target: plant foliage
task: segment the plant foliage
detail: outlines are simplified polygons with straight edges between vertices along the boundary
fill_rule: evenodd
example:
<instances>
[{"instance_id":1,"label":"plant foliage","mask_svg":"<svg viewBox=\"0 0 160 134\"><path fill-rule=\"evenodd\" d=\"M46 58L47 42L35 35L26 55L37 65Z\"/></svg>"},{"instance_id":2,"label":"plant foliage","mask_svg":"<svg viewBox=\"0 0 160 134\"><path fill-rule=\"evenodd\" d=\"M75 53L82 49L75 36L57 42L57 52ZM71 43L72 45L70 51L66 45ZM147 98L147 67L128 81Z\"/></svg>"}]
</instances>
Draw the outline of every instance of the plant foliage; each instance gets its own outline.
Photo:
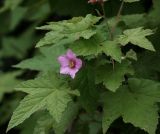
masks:
<instances>
[{"instance_id":1,"label":"plant foliage","mask_svg":"<svg viewBox=\"0 0 160 134\"><path fill-rule=\"evenodd\" d=\"M79 0L81 1L70 0L66 1L62 0L52 1L54 0L26 0L5 0L0 8L0 33L3 37L0 37L0 54L2 71L0 74L0 101L0 125L10 120L6 131L12 131L16 128L19 129L21 134L105 134L118 134L123 134L160 134L159 121L160 83L160 46L159 42L160 29L159 8L160 4L159 0L150 0L151 4L147 7L144 0L123 0L93 1ZM70 77L65 69L67 66L70 70L68 71L76 71L75 79ZM11 111L1 117L1 116L10 106ZM82 61L82 65L77 69L75 64L81 64L76 61ZM64 65L60 62L60 58ZM23 31L21 27L24 27Z\"/></svg>"}]
</instances>

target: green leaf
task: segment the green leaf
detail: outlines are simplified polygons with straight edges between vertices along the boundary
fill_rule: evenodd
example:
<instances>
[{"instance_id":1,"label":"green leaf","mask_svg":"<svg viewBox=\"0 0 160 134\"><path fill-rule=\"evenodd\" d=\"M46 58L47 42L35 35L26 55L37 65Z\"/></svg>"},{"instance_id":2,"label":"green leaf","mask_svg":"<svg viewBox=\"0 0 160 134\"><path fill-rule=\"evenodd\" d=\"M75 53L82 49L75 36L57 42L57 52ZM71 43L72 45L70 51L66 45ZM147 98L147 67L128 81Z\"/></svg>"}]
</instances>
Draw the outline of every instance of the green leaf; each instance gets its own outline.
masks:
<instances>
[{"instance_id":1,"label":"green leaf","mask_svg":"<svg viewBox=\"0 0 160 134\"><path fill-rule=\"evenodd\" d=\"M147 19L146 14L132 14L128 15L122 15L121 18L120 22L124 22L127 27L128 29L128 27L131 28L139 27L146 26L148 18ZM115 23L116 19L116 17L114 17L108 20L109 25L113 27Z\"/></svg>"},{"instance_id":2,"label":"green leaf","mask_svg":"<svg viewBox=\"0 0 160 134\"><path fill-rule=\"evenodd\" d=\"M64 46L52 46L50 47L46 47L40 48L40 54L39 54L34 57L30 59L24 60L18 64L13 67L24 69L28 69L42 71L44 72L52 70L57 71L58 71L60 66L57 60L58 56L59 56L66 52L66 48L65 50Z\"/></svg>"},{"instance_id":3,"label":"green leaf","mask_svg":"<svg viewBox=\"0 0 160 134\"><path fill-rule=\"evenodd\" d=\"M93 122L89 124L89 129L90 127L89 131L90 129L89 134L97 134L102 128L100 127L102 127L100 123L94 122Z\"/></svg>"},{"instance_id":4,"label":"green leaf","mask_svg":"<svg viewBox=\"0 0 160 134\"><path fill-rule=\"evenodd\" d=\"M64 134L67 129L71 126L73 121L76 117L78 113L79 107L79 105L75 103L71 102L70 102L68 106L64 112L61 119L59 123L55 122L54 121L53 127L56 134Z\"/></svg>"},{"instance_id":5,"label":"green leaf","mask_svg":"<svg viewBox=\"0 0 160 134\"><path fill-rule=\"evenodd\" d=\"M2 50L0 52L0 57L15 57L19 59L23 58L26 55L27 51L37 40L34 35L34 29L35 25L33 25L30 27L24 32L19 36L15 38L16 37L6 36L3 38L2 39Z\"/></svg>"},{"instance_id":6,"label":"green leaf","mask_svg":"<svg viewBox=\"0 0 160 134\"><path fill-rule=\"evenodd\" d=\"M11 22L10 27L12 31L20 22L24 17L27 10L27 8L19 7L17 8L11 12Z\"/></svg>"},{"instance_id":7,"label":"green leaf","mask_svg":"<svg viewBox=\"0 0 160 134\"><path fill-rule=\"evenodd\" d=\"M34 4L30 4L28 7L27 14L26 12L25 18L30 21L42 21L47 18L50 14L51 11L50 6L48 2L49 1L40 0L38 1L32 3Z\"/></svg>"},{"instance_id":8,"label":"green leaf","mask_svg":"<svg viewBox=\"0 0 160 134\"><path fill-rule=\"evenodd\" d=\"M100 17L93 16L89 14L85 18L81 17L76 17L70 20L66 20L58 22L52 22L48 24L50 25L43 26L37 29L47 30L51 31L47 33L44 38L40 40L36 46L36 47L40 47L46 45L53 45L58 44L56 45L62 44L66 44L74 42L76 40L80 39L81 37L85 39L88 39L96 33L96 31L92 28L96 22L97 22L102 18Z\"/></svg>"},{"instance_id":9,"label":"green leaf","mask_svg":"<svg viewBox=\"0 0 160 134\"><path fill-rule=\"evenodd\" d=\"M104 42L108 36L107 35L105 30L104 32L104 26L102 30L102 28L97 26L97 30L95 35L94 36L87 40L84 39L78 40L73 43L69 46L77 55L82 56L86 56L97 55L102 52L101 47L100 47L102 42Z\"/></svg>"},{"instance_id":10,"label":"green leaf","mask_svg":"<svg viewBox=\"0 0 160 134\"><path fill-rule=\"evenodd\" d=\"M89 125L89 134L98 134L98 132L100 132L102 128L100 127L102 127L101 124L102 123L96 122L91 122Z\"/></svg>"},{"instance_id":11,"label":"green leaf","mask_svg":"<svg viewBox=\"0 0 160 134\"><path fill-rule=\"evenodd\" d=\"M46 108L57 122L59 122L62 116L62 115L66 108L69 102L72 101L70 94L71 94L72 90L70 90L67 84L62 80L58 78L55 74L50 72L43 76L34 80L31 80L24 82L16 87L16 90L22 91L28 93L29 93L21 102L20 104L14 112L9 124L7 131L14 127L20 124L21 123L31 115L35 112L42 109Z\"/></svg>"},{"instance_id":12,"label":"green leaf","mask_svg":"<svg viewBox=\"0 0 160 134\"><path fill-rule=\"evenodd\" d=\"M102 43L102 48L103 46L102 50L106 55L110 56L115 60L119 62L121 62L121 60L122 54L121 49L119 45L116 41L106 41Z\"/></svg>"},{"instance_id":13,"label":"green leaf","mask_svg":"<svg viewBox=\"0 0 160 134\"><path fill-rule=\"evenodd\" d=\"M159 76L158 73L159 71L160 73L160 63L159 61L160 57L160 53L156 52L157 53L154 53L147 51L145 52L144 52L138 55L138 61L133 64L133 65L135 69L135 76L138 77L148 79L157 80Z\"/></svg>"},{"instance_id":14,"label":"green leaf","mask_svg":"<svg viewBox=\"0 0 160 134\"><path fill-rule=\"evenodd\" d=\"M127 25L127 27L134 28L138 26L138 27L143 26L145 26L147 22L147 19L146 14L132 14L130 15L123 15L121 20L125 22L125 25Z\"/></svg>"},{"instance_id":15,"label":"green leaf","mask_svg":"<svg viewBox=\"0 0 160 134\"><path fill-rule=\"evenodd\" d=\"M47 134L52 127L53 123L53 119L46 111L43 115L42 113L42 116L38 119L34 129L33 134Z\"/></svg>"},{"instance_id":16,"label":"green leaf","mask_svg":"<svg viewBox=\"0 0 160 134\"><path fill-rule=\"evenodd\" d=\"M20 103L20 104L16 109L14 112L9 124L8 127L7 131L8 131L14 127L20 124L26 119L30 117L30 115L39 110L45 107L45 97L49 97L47 96L52 92L47 91L49 92L46 91L47 92L42 91L44 92L40 92L39 94L34 94L30 96L25 97Z\"/></svg>"},{"instance_id":17,"label":"green leaf","mask_svg":"<svg viewBox=\"0 0 160 134\"><path fill-rule=\"evenodd\" d=\"M126 57L130 59L136 60L137 62L137 55L135 51L131 49L126 53Z\"/></svg>"},{"instance_id":18,"label":"green leaf","mask_svg":"<svg viewBox=\"0 0 160 134\"><path fill-rule=\"evenodd\" d=\"M128 44L129 42L133 44L143 48L146 49L153 51L155 51L155 50L152 44L146 37L147 36L152 35L153 33L153 31L149 29L145 29L145 30L141 27L138 28L125 30L123 33L124 34L119 36L121 37L118 38L119 43L123 45L124 46Z\"/></svg>"},{"instance_id":19,"label":"green leaf","mask_svg":"<svg viewBox=\"0 0 160 134\"><path fill-rule=\"evenodd\" d=\"M0 16L0 24L1 22L0 29L1 29L0 34L3 35L5 35L8 31L9 33L10 28L10 24L11 20L10 15L8 12L3 12L5 13L1 13ZM1 35L1 37L2 37L2 36Z\"/></svg>"},{"instance_id":20,"label":"green leaf","mask_svg":"<svg viewBox=\"0 0 160 134\"><path fill-rule=\"evenodd\" d=\"M103 97L104 103L103 124L103 133L105 133L106 132L113 121L121 116L123 117L124 122L128 123L132 123L135 127L139 127L144 130L150 134L155 134L156 129L158 122L158 117L159 119L158 112L158 107L155 102L160 102L160 83L155 82L150 80L142 79L138 79L134 78L136 79L129 79L128 84L128 85L121 86L117 91L116 93L110 92L105 93Z\"/></svg>"},{"instance_id":21,"label":"green leaf","mask_svg":"<svg viewBox=\"0 0 160 134\"><path fill-rule=\"evenodd\" d=\"M19 80L18 79L17 81L16 76L20 74L20 72L12 72L8 73L4 73L6 74L1 73L0 76L0 102L2 98L5 93L9 93L13 91L14 91L14 87L21 81Z\"/></svg>"},{"instance_id":22,"label":"green leaf","mask_svg":"<svg viewBox=\"0 0 160 134\"><path fill-rule=\"evenodd\" d=\"M154 27L159 25L160 21L159 11L160 12L159 10L160 2L159 0L156 0L153 2L152 9L149 13L148 16L147 20L148 18L148 20Z\"/></svg>"},{"instance_id":23,"label":"green leaf","mask_svg":"<svg viewBox=\"0 0 160 134\"><path fill-rule=\"evenodd\" d=\"M77 74L76 78L73 82L73 86L74 88L79 90L80 92L80 97L79 95L78 100L80 104L86 111L91 112L95 111L97 107L98 103L99 96L99 92L96 88L95 81L95 73L94 73L95 71L93 65L85 65L85 69L84 67L83 70L81 70L79 74Z\"/></svg>"},{"instance_id":24,"label":"green leaf","mask_svg":"<svg viewBox=\"0 0 160 134\"><path fill-rule=\"evenodd\" d=\"M38 133L46 134L51 128L54 129L55 134L64 134L67 129L69 128L72 123L72 122L76 117L78 113L79 107L78 109L78 104L71 102L70 102L67 107L63 113L62 117L59 123L57 123L57 122L53 120L52 116L50 115L46 112L42 115L43 116L39 118L37 122L35 127L34 132L33 134L40 134Z\"/></svg>"},{"instance_id":25,"label":"green leaf","mask_svg":"<svg viewBox=\"0 0 160 134\"><path fill-rule=\"evenodd\" d=\"M2 102L1 101L0 112L0 116L1 114L0 120L0 124L1 126L5 124L10 118L14 110L18 105L20 101L20 97L19 99L16 95L16 97L11 98L13 99L8 99Z\"/></svg>"},{"instance_id":26,"label":"green leaf","mask_svg":"<svg viewBox=\"0 0 160 134\"><path fill-rule=\"evenodd\" d=\"M121 50L119 44L115 41L105 41L104 42L103 37L99 37L102 35L97 34L95 35L88 40L81 40L75 41L72 45L71 43L70 47L77 55L84 56L88 56L93 55L97 56L99 54L104 53L108 56L110 56L115 60L119 62L121 62L121 57L122 55Z\"/></svg>"},{"instance_id":27,"label":"green leaf","mask_svg":"<svg viewBox=\"0 0 160 134\"><path fill-rule=\"evenodd\" d=\"M117 90L124 80L124 75L129 74L133 74L133 71L132 66L131 66L129 61L124 61L120 64L121 63L115 63L114 67L112 64L106 64L102 66L98 67L97 66L96 77L96 82L97 84L102 82L105 86L108 89L114 92Z\"/></svg>"},{"instance_id":28,"label":"green leaf","mask_svg":"<svg viewBox=\"0 0 160 134\"><path fill-rule=\"evenodd\" d=\"M64 112L67 107L68 103L72 101L71 97L70 96L67 91L57 91L59 90L55 91L51 94L50 95L47 100L47 109L48 109L50 113L56 121L56 122L60 122L60 121L62 117L63 112Z\"/></svg>"},{"instance_id":29,"label":"green leaf","mask_svg":"<svg viewBox=\"0 0 160 134\"><path fill-rule=\"evenodd\" d=\"M0 13L5 11L9 9L13 10L24 0L6 0L4 1L4 5L1 9L0 7Z\"/></svg>"},{"instance_id":30,"label":"green leaf","mask_svg":"<svg viewBox=\"0 0 160 134\"><path fill-rule=\"evenodd\" d=\"M26 119L22 124L17 127L18 130L19 128L21 132L19 133L22 134L33 134L34 130L34 129L36 126L37 120L40 120L38 119L42 117L40 116L44 116L43 112L38 112L34 114L30 117L31 118Z\"/></svg>"},{"instance_id":31,"label":"green leaf","mask_svg":"<svg viewBox=\"0 0 160 134\"><path fill-rule=\"evenodd\" d=\"M101 53L100 45L97 41L96 38L92 37L91 39L87 40L81 40L83 39L76 41L70 45L70 47L73 51L73 52L77 53L75 54L79 56L83 56L98 55L100 53Z\"/></svg>"}]
</instances>

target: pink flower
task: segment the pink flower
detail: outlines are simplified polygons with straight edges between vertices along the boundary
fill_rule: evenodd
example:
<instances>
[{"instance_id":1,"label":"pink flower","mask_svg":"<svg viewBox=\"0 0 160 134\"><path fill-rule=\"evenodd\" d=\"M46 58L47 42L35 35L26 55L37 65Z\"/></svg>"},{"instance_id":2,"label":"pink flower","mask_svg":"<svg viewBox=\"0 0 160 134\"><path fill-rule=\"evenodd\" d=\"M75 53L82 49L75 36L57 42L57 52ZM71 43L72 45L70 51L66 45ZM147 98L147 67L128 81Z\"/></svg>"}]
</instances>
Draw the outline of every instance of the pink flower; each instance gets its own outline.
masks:
<instances>
[{"instance_id":1,"label":"pink flower","mask_svg":"<svg viewBox=\"0 0 160 134\"><path fill-rule=\"evenodd\" d=\"M73 51L69 49L66 54L67 55L62 55L58 57L58 60L61 66L60 71L61 74L67 74L71 76L73 78L75 78L76 73L77 73L82 66L82 60L76 57L76 55L72 52Z\"/></svg>"},{"instance_id":2,"label":"pink flower","mask_svg":"<svg viewBox=\"0 0 160 134\"><path fill-rule=\"evenodd\" d=\"M89 0L88 3L92 3L93 4L99 2L96 0Z\"/></svg>"}]
</instances>

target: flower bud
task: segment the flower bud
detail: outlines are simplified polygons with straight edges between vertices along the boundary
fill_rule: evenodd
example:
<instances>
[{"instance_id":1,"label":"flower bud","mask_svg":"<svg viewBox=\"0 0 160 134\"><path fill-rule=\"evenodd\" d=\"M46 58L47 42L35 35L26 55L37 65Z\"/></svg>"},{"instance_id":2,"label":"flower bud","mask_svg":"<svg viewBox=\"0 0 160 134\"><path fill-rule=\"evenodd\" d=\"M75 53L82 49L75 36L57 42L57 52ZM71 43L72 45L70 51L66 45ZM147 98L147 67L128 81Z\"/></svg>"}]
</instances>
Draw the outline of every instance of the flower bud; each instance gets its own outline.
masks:
<instances>
[{"instance_id":1,"label":"flower bud","mask_svg":"<svg viewBox=\"0 0 160 134\"><path fill-rule=\"evenodd\" d=\"M94 4L98 2L98 0L89 0L88 3L90 3Z\"/></svg>"},{"instance_id":2,"label":"flower bud","mask_svg":"<svg viewBox=\"0 0 160 134\"><path fill-rule=\"evenodd\" d=\"M93 4L98 3L102 3L106 1L107 0L90 0L87 2Z\"/></svg>"}]
</instances>

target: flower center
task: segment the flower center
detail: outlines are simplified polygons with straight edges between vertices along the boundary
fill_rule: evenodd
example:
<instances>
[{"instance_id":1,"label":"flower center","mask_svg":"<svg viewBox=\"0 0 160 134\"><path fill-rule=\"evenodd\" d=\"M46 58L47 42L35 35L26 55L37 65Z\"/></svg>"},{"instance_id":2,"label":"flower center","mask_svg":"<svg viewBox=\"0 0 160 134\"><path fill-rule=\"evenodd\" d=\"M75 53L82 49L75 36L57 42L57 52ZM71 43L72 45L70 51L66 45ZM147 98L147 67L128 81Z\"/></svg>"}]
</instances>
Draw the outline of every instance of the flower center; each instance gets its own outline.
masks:
<instances>
[{"instance_id":1,"label":"flower center","mask_svg":"<svg viewBox=\"0 0 160 134\"><path fill-rule=\"evenodd\" d=\"M70 60L69 62L69 66L70 68L74 68L75 66L75 61L74 60Z\"/></svg>"}]
</instances>

